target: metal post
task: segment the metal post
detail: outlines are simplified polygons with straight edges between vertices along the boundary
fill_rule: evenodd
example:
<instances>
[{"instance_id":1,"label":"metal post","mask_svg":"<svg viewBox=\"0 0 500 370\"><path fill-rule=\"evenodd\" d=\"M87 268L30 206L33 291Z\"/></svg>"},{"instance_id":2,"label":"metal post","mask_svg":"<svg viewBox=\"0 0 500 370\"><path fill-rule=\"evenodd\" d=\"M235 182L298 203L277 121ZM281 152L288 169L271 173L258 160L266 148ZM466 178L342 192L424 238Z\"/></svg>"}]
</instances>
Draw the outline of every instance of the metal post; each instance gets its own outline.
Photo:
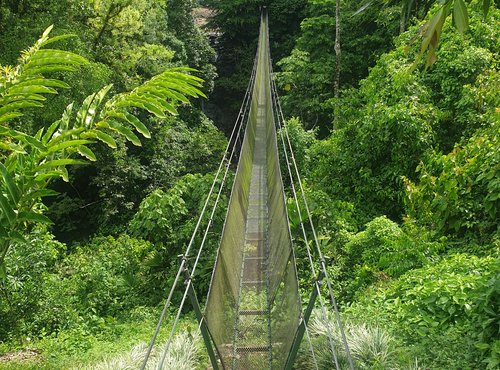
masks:
<instances>
[{"instance_id":1,"label":"metal post","mask_svg":"<svg viewBox=\"0 0 500 370\"><path fill-rule=\"evenodd\" d=\"M322 280L324 276L322 272L315 283L315 287L312 292L309 302L305 311L303 315L302 321L297 329L293 343L285 366L285 370L291 370L292 368L298 352L298 350L302 340L316 301Z\"/></svg>"},{"instance_id":2,"label":"metal post","mask_svg":"<svg viewBox=\"0 0 500 370\"><path fill-rule=\"evenodd\" d=\"M192 282L192 278L190 275L187 266L184 270L186 284L188 284L188 295L193 306L197 319L199 323L201 333L212 365L213 370L219 370L219 367L215 353L213 348L212 341L206 322L201 310Z\"/></svg>"}]
</instances>

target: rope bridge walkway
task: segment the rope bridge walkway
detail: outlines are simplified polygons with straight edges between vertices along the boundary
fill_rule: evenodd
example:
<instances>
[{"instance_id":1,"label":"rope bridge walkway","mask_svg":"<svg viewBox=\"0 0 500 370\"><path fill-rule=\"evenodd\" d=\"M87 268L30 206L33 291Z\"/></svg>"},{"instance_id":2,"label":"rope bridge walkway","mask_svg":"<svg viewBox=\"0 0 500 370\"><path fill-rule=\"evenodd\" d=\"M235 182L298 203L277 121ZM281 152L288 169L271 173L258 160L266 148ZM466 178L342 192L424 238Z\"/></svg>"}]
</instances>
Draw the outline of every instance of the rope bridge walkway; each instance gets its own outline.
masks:
<instances>
[{"instance_id":1,"label":"rope bridge walkway","mask_svg":"<svg viewBox=\"0 0 500 370\"><path fill-rule=\"evenodd\" d=\"M158 368L162 369L185 302L189 298L194 308L213 369L253 370L268 369L291 369L304 334L309 339L307 324L317 299L321 307L321 313L326 325L333 364L340 369L337 357L339 349L334 339L334 332L339 332L343 349L347 355L350 369L354 369L323 256L313 226L283 115L277 98L276 87L272 77L272 68L269 48L267 11L264 7L261 17L259 44L250 81L235 125L213 183L178 271L151 341L141 369L144 370L169 307L175 290L182 277L185 281L184 293ZM242 141L238 163L204 313L200 308L193 286L193 277L202 253L237 148ZM309 220L299 219L313 278L315 283L307 308L303 311L299 291L298 277L286 206L286 199L279 165L277 128L282 131L280 136L294 200L300 217L302 203ZM334 313L334 320L328 320L328 312L320 288L325 281ZM203 238L195 255L190 252L200 231ZM309 242L306 227L310 227L314 241ZM309 340L309 346L314 364L317 368L314 352ZM201 225L207 214L208 221L203 232ZM315 257L308 245L316 247ZM299 203L298 194L303 198Z\"/></svg>"}]
</instances>

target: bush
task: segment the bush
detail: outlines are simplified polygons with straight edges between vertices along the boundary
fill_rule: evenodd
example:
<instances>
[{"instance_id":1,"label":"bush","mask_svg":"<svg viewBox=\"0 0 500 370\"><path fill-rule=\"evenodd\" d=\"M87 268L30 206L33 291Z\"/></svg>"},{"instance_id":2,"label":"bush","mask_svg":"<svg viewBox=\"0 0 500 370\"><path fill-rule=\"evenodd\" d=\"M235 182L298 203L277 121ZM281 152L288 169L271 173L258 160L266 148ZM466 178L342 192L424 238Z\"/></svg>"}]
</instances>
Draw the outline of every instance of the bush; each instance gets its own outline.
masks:
<instances>
[{"instance_id":1,"label":"bush","mask_svg":"<svg viewBox=\"0 0 500 370\"><path fill-rule=\"evenodd\" d=\"M56 264L65 252L66 246L53 239L55 238L43 228L37 228L26 236L27 243L15 243L8 253L6 260L7 278L0 281L0 289L2 297L0 301L0 337L7 339L28 334L37 329L36 317L39 312L45 310L50 310L50 307L44 307L40 300L46 293L46 276L51 274L55 269Z\"/></svg>"},{"instance_id":2,"label":"bush","mask_svg":"<svg viewBox=\"0 0 500 370\"><path fill-rule=\"evenodd\" d=\"M340 252L340 258L342 266L341 279L346 282L345 294L348 298L364 292L365 288L374 283L383 283L393 278L398 277L412 269L422 267L434 258L442 247L440 242L432 242L425 231L410 224L400 226L383 215L374 219L367 224L365 230L350 236Z\"/></svg>"},{"instance_id":3,"label":"bush","mask_svg":"<svg viewBox=\"0 0 500 370\"><path fill-rule=\"evenodd\" d=\"M475 135L463 146L457 145L453 151L447 155L441 155L436 153L420 164L419 169L420 174L418 183L407 182L407 211L411 218L433 230L440 235L450 235L456 238L464 238L471 239L484 244L491 243L492 239L499 233L500 205L500 149L500 137L498 133L500 129L500 121L496 120L489 127L477 131Z\"/></svg>"},{"instance_id":4,"label":"bush","mask_svg":"<svg viewBox=\"0 0 500 370\"><path fill-rule=\"evenodd\" d=\"M151 296L163 296L165 289L169 289L175 276L172 272L177 270L179 262L179 256L185 252L213 181L214 177L211 173L204 176L198 174L194 175L188 174L176 182L168 191L156 190L144 199L129 225L129 229L132 235L151 241L156 245L155 252L146 263L150 271L148 284ZM201 296L205 296L210 280L216 251L224 222L230 187L226 185L213 218L213 224L197 269L195 287ZM193 245L193 251L197 250L200 245L216 195L215 193L210 201L204 218Z\"/></svg>"},{"instance_id":5,"label":"bush","mask_svg":"<svg viewBox=\"0 0 500 370\"><path fill-rule=\"evenodd\" d=\"M351 306L347 311L367 323L374 322L390 329L408 345L412 353L425 360L426 366L439 369L480 368L490 364L495 364L498 358L498 304L500 296L499 282L500 261L493 257L479 257L463 254L459 254L444 258L438 263L410 271L384 288L379 289ZM448 343L460 342L461 346L458 350ZM460 354L460 366L455 360L457 350ZM442 347L435 343L443 343Z\"/></svg>"},{"instance_id":6,"label":"bush","mask_svg":"<svg viewBox=\"0 0 500 370\"><path fill-rule=\"evenodd\" d=\"M87 244L76 246L74 251L61 260L65 245L55 241L50 234L40 231L32 232L29 246L18 244L12 249L9 267L9 277L3 289L8 299L0 304L1 331L3 338L28 336L33 337L50 336L62 330L76 331L79 335L72 335L67 339L78 338L100 331L115 317L136 305L150 302L152 298L144 295L146 281L147 268L143 263L152 253L152 244L123 235L117 238L109 237L97 237Z\"/></svg>"}]
</instances>

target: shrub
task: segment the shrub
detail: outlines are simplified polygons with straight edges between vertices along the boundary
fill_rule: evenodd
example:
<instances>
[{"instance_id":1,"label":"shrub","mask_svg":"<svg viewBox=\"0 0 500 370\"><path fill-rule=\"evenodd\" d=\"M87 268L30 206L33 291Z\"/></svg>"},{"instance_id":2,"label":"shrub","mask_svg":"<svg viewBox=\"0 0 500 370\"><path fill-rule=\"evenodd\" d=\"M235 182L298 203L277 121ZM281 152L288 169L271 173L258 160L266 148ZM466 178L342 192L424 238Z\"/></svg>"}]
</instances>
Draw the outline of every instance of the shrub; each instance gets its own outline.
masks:
<instances>
[{"instance_id":1,"label":"shrub","mask_svg":"<svg viewBox=\"0 0 500 370\"><path fill-rule=\"evenodd\" d=\"M479 257L463 254L458 254L444 258L438 263L410 271L394 281L388 286L375 291L350 307L348 311L367 323L374 322L389 328L403 340L417 357L424 359L427 366L434 368L456 369L461 368L479 368L488 364L494 365L498 358L498 305L500 293L499 284L500 261L493 257ZM455 362L456 352L461 354L460 361ZM459 350L448 343L460 343Z\"/></svg>"},{"instance_id":2,"label":"shrub","mask_svg":"<svg viewBox=\"0 0 500 370\"><path fill-rule=\"evenodd\" d=\"M475 135L463 146L457 145L453 151L446 155L435 154L419 165L420 178L417 184L407 181L407 213L418 222L430 228L439 234L476 240L484 244L489 243L499 233L498 222L500 218L500 178L499 174L500 164L500 137L498 133L500 128L500 121L496 120L489 127L477 131Z\"/></svg>"},{"instance_id":3,"label":"shrub","mask_svg":"<svg viewBox=\"0 0 500 370\"><path fill-rule=\"evenodd\" d=\"M439 242L431 242L422 229L416 228L410 224L406 224L403 228L383 215L374 219L367 224L365 230L351 236L343 248L341 255L345 260L343 264L344 273L342 277L348 281L347 294L353 295L364 290L364 288L375 282L384 282L391 278L399 277L409 270L423 266L433 258L442 247Z\"/></svg>"},{"instance_id":4,"label":"shrub","mask_svg":"<svg viewBox=\"0 0 500 370\"><path fill-rule=\"evenodd\" d=\"M194 175L188 174L175 183L168 191L156 190L144 199L129 225L130 232L135 236L140 237L155 243L156 247L155 252L146 263L150 271L148 286L156 291L151 294L163 294L165 288L170 286L175 276L171 271L177 269L180 254L184 253L190 240L197 221L213 181L214 176L210 174L203 176L198 174ZM227 206L229 188L228 184L221 196L220 202L213 218L213 224L198 267L195 286L201 296L205 295L209 284L213 267L215 253L224 222L225 210ZM210 201L203 221L194 242L193 247L196 251L200 244L216 194L214 194Z\"/></svg>"},{"instance_id":5,"label":"shrub","mask_svg":"<svg viewBox=\"0 0 500 370\"><path fill-rule=\"evenodd\" d=\"M54 271L56 265L67 247L54 239L53 235L49 233L43 228L39 227L26 236L26 243L16 242L9 251L7 257L7 279L0 279L0 291L2 295L0 302L0 338L11 338L15 332L19 336L29 333L37 327L35 318L39 311L49 309L41 304L41 299L46 293L46 276Z\"/></svg>"},{"instance_id":6,"label":"shrub","mask_svg":"<svg viewBox=\"0 0 500 370\"><path fill-rule=\"evenodd\" d=\"M29 239L30 245L16 244L10 253L9 276L3 289L8 299L0 303L1 334L3 338L8 338L16 333L17 337L27 336L40 337L52 335L62 330L73 330L80 334L68 336L68 340L97 332L103 329L110 320L133 306L150 302L151 297L144 295L147 269L142 263L152 252L152 244L123 235L117 238L109 237L98 237L86 244L76 246L74 251L61 260L66 246L54 240L52 235L43 231L34 231Z\"/></svg>"}]
</instances>

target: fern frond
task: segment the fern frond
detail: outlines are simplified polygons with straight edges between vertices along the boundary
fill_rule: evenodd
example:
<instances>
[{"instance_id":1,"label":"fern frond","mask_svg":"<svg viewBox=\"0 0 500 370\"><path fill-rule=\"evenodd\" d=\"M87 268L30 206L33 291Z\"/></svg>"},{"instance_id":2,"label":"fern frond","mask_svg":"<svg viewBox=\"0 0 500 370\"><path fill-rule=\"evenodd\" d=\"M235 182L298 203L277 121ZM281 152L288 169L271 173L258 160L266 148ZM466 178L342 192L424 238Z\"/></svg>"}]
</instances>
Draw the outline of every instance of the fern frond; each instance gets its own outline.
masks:
<instances>
[{"instance_id":1,"label":"fern frond","mask_svg":"<svg viewBox=\"0 0 500 370\"><path fill-rule=\"evenodd\" d=\"M37 42L31 47L22 53L17 66L13 67L8 66L0 67L0 124L23 115L22 111L27 108L36 107L43 107L44 95L51 94L57 94L57 88L69 88L67 84L60 80L47 78L43 75L51 72L74 71L77 67L88 63L86 59L74 53L56 49L43 49L47 45L56 41L75 36L73 35L63 35L50 38L49 34L52 29L50 25L45 31Z\"/></svg>"}]
</instances>

